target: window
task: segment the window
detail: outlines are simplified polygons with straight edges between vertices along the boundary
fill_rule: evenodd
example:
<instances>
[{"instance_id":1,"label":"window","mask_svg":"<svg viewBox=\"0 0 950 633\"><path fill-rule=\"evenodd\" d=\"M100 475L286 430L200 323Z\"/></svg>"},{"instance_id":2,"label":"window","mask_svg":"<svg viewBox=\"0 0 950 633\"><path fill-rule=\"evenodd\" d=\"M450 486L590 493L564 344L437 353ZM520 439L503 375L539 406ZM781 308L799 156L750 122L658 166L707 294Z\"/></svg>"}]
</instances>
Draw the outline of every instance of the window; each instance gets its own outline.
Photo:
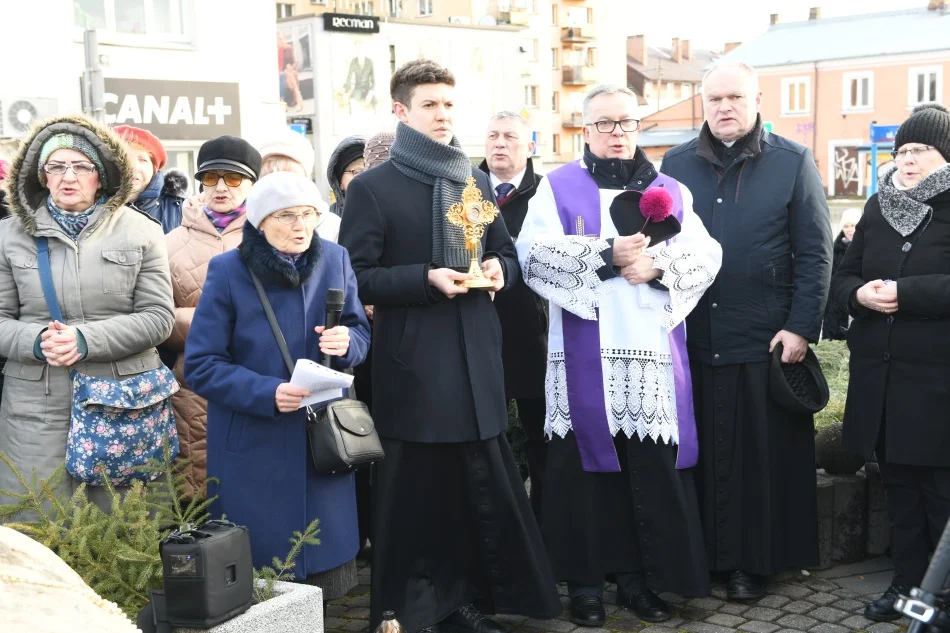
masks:
<instances>
[{"instance_id":1,"label":"window","mask_svg":"<svg viewBox=\"0 0 950 633\"><path fill-rule=\"evenodd\" d=\"M559 112L559 93L555 91L552 94L552 112L556 113Z\"/></svg>"},{"instance_id":2,"label":"window","mask_svg":"<svg viewBox=\"0 0 950 633\"><path fill-rule=\"evenodd\" d=\"M560 134L553 134L552 141L552 154L560 154Z\"/></svg>"},{"instance_id":3,"label":"window","mask_svg":"<svg viewBox=\"0 0 950 633\"><path fill-rule=\"evenodd\" d=\"M559 48L552 48L552 69L557 70L559 67Z\"/></svg>"},{"instance_id":4,"label":"window","mask_svg":"<svg viewBox=\"0 0 950 633\"><path fill-rule=\"evenodd\" d=\"M674 98L674 90L675 84L672 82L668 82L665 84L666 90L666 99L670 99Z\"/></svg>"},{"instance_id":5,"label":"window","mask_svg":"<svg viewBox=\"0 0 950 633\"><path fill-rule=\"evenodd\" d=\"M680 99L688 99L690 96L690 85L687 83L680 83Z\"/></svg>"},{"instance_id":6,"label":"window","mask_svg":"<svg viewBox=\"0 0 950 633\"><path fill-rule=\"evenodd\" d=\"M551 20L553 26L558 26L559 20L559 9L558 5L554 4L552 6L552 16Z\"/></svg>"},{"instance_id":7,"label":"window","mask_svg":"<svg viewBox=\"0 0 950 633\"><path fill-rule=\"evenodd\" d=\"M358 15L369 16L374 15L374 8L372 0L359 0L354 7L355 11Z\"/></svg>"},{"instance_id":8,"label":"window","mask_svg":"<svg viewBox=\"0 0 950 633\"><path fill-rule=\"evenodd\" d=\"M911 68L909 72L909 105L913 106L921 103L936 102L941 101L942 91L942 66L937 66Z\"/></svg>"},{"instance_id":9,"label":"window","mask_svg":"<svg viewBox=\"0 0 950 633\"><path fill-rule=\"evenodd\" d=\"M277 19L293 17L294 13L294 5L287 3L277 3Z\"/></svg>"},{"instance_id":10,"label":"window","mask_svg":"<svg viewBox=\"0 0 950 633\"><path fill-rule=\"evenodd\" d=\"M525 104L530 107L538 107L538 85L525 85Z\"/></svg>"},{"instance_id":11,"label":"window","mask_svg":"<svg viewBox=\"0 0 950 633\"><path fill-rule=\"evenodd\" d=\"M392 17L401 17L403 9L402 4L402 0L389 0L388 4L389 16Z\"/></svg>"},{"instance_id":12,"label":"window","mask_svg":"<svg viewBox=\"0 0 950 633\"><path fill-rule=\"evenodd\" d=\"M522 47L527 57L527 61L532 62L538 62L538 39L527 39L523 41Z\"/></svg>"},{"instance_id":13,"label":"window","mask_svg":"<svg viewBox=\"0 0 950 633\"><path fill-rule=\"evenodd\" d=\"M843 76L843 110L865 110L873 108L873 72L859 72L855 73L845 73Z\"/></svg>"},{"instance_id":14,"label":"window","mask_svg":"<svg viewBox=\"0 0 950 633\"><path fill-rule=\"evenodd\" d=\"M433 0L419 0L419 16L431 16L433 13Z\"/></svg>"},{"instance_id":15,"label":"window","mask_svg":"<svg viewBox=\"0 0 950 633\"><path fill-rule=\"evenodd\" d=\"M652 97L654 92L654 84L650 81L646 81L644 84L644 97Z\"/></svg>"},{"instance_id":16,"label":"window","mask_svg":"<svg viewBox=\"0 0 950 633\"><path fill-rule=\"evenodd\" d=\"M190 33L192 0L73 0L74 25L83 29L89 28L101 29L122 35L145 35L173 41L183 41ZM278 17L288 17L280 12L289 9L292 16L294 4L277 3Z\"/></svg>"},{"instance_id":17,"label":"window","mask_svg":"<svg viewBox=\"0 0 950 633\"><path fill-rule=\"evenodd\" d=\"M587 56L586 65L593 67L597 67L597 49L593 47L587 48Z\"/></svg>"},{"instance_id":18,"label":"window","mask_svg":"<svg viewBox=\"0 0 950 633\"><path fill-rule=\"evenodd\" d=\"M587 8L587 23L592 25L594 23L594 19L593 8Z\"/></svg>"},{"instance_id":19,"label":"window","mask_svg":"<svg viewBox=\"0 0 950 633\"><path fill-rule=\"evenodd\" d=\"M327 0L310 0L311 5L321 5L325 6L327 4Z\"/></svg>"},{"instance_id":20,"label":"window","mask_svg":"<svg viewBox=\"0 0 950 633\"><path fill-rule=\"evenodd\" d=\"M582 133L578 133L573 135L573 151L575 155L582 155L584 151L584 137Z\"/></svg>"},{"instance_id":21,"label":"window","mask_svg":"<svg viewBox=\"0 0 950 633\"><path fill-rule=\"evenodd\" d=\"M806 77L782 78L782 115L796 115L807 114L809 111L809 79Z\"/></svg>"}]
</instances>

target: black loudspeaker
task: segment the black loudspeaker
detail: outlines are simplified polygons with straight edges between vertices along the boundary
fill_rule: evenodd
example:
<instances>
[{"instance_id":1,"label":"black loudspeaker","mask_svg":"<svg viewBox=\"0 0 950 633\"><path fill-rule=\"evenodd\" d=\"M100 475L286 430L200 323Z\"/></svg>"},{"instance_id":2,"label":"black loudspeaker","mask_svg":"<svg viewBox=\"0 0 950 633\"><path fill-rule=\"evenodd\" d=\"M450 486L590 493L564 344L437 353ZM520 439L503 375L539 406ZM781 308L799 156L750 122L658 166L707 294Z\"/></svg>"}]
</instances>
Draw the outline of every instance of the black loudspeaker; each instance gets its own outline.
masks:
<instances>
[{"instance_id":1,"label":"black loudspeaker","mask_svg":"<svg viewBox=\"0 0 950 633\"><path fill-rule=\"evenodd\" d=\"M227 521L213 520L189 530L172 532L161 543L160 548L163 565L164 589L167 619L173 627L209 628L228 620L246 611L252 605L253 571L249 536L247 528Z\"/></svg>"}]
</instances>

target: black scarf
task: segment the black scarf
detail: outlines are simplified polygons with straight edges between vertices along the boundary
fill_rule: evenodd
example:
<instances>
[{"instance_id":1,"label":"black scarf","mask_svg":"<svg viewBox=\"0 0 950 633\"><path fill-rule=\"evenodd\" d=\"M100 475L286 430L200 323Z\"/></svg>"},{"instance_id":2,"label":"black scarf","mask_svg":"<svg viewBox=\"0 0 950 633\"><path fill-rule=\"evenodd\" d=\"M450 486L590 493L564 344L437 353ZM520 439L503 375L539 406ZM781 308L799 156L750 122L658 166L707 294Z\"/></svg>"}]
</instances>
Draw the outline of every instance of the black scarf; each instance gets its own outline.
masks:
<instances>
[{"instance_id":1,"label":"black scarf","mask_svg":"<svg viewBox=\"0 0 950 633\"><path fill-rule=\"evenodd\" d=\"M591 152L589 145L585 144L584 164L600 189L644 189L655 179L657 174L655 169L641 148L637 147L633 159L602 158L598 157ZM636 179L640 183L634 183Z\"/></svg>"},{"instance_id":2,"label":"black scarf","mask_svg":"<svg viewBox=\"0 0 950 633\"><path fill-rule=\"evenodd\" d=\"M311 277L321 257L321 240L315 231L309 248L295 265L281 259L263 234L248 221L243 226L242 242L238 247L240 258L250 270L258 276L264 286L276 286L288 288L298 288Z\"/></svg>"},{"instance_id":3,"label":"black scarf","mask_svg":"<svg viewBox=\"0 0 950 633\"><path fill-rule=\"evenodd\" d=\"M462 200L462 194L468 178L472 177L472 164L462 150L457 137L453 137L449 145L434 141L424 134L400 122L397 127L395 139L390 149L390 161L404 175L433 187L432 208L432 251L433 263L439 267L467 269L471 259L466 247L466 239L462 227L450 223L445 216L450 206Z\"/></svg>"}]
</instances>

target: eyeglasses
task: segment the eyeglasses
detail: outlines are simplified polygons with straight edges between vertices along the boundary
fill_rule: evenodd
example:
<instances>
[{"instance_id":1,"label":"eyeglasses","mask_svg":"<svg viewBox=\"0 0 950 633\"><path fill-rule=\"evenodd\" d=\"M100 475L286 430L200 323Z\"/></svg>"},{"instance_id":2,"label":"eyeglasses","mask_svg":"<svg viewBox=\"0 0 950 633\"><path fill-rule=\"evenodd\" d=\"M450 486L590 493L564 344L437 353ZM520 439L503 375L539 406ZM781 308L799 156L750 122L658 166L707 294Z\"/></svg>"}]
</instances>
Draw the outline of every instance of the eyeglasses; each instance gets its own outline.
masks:
<instances>
[{"instance_id":1,"label":"eyeglasses","mask_svg":"<svg viewBox=\"0 0 950 633\"><path fill-rule=\"evenodd\" d=\"M74 175L79 176L89 175L97 171L96 167L93 163L81 162L76 163L49 163L44 165L43 169L47 174L60 176L65 174L67 170L71 169Z\"/></svg>"},{"instance_id":2,"label":"eyeglasses","mask_svg":"<svg viewBox=\"0 0 950 633\"><path fill-rule=\"evenodd\" d=\"M318 216L317 211L310 210L299 214L290 212L282 213L275 215L275 218L281 223L285 225L292 226L298 222L298 220L303 222L305 224L315 222Z\"/></svg>"},{"instance_id":3,"label":"eyeglasses","mask_svg":"<svg viewBox=\"0 0 950 633\"><path fill-rule=\"evenodd\" d=\"M606 134L613 133L618 125L623 132L633 132L638 130L640 125L640 120L636 119L625 119L617 121L609 120L603 120L585 124L587 126L594 126L598 132Z\"/></svg>"},{"instance_id":4,"label":"eyeglasses","mask_svg":"<svg viewBox=\"0 0 950 633\"><path fill-rule=\"evenodd\" d=\"M201 175L201 183L207 187L216 187L220 179L224 179L225 184L230 187L235 187L240 186L245 178L245 176L241 174L233 172L227 172L222 175L215 172L206 172Z\"/></svg>"},{"instance_id":5,"label":"eyeglasses","mask_svg":"<svg viewBox=\"0 0 950 633\"><path fill-rule=\"evenodd\" d=\"M925 146L923 147L918 147L899 150L891 152L892 157L896 159L900 158L905 159L908 157L912 157L916 159L919 155L935 148L932 146Z\"/></svg>"},{"instance_id":6,"label":"eyeglasses","mask_svg":"<svg viewBox=\"0 0 950 633\"><path fill-rule=\"evenodd\" d=\"M364 169L352 169L350 170L344 170L343 174L344 173L348 173L355 177L364 172L366 170Z\"/></svg>"}]
</instances>

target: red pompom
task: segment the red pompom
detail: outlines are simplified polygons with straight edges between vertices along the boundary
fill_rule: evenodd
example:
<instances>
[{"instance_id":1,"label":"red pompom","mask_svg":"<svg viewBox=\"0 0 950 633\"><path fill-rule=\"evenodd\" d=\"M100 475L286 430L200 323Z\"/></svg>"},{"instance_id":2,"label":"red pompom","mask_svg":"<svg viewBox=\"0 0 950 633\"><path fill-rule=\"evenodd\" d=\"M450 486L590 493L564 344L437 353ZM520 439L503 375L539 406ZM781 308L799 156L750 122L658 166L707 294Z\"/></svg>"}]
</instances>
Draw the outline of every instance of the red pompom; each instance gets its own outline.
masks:
<instances>
[{"instance_id":1,"label":"red pompom","mask_svg":"<svg viewBox=\"0 0 950 633\"><path fill-rule=\"evenodd\" d=\"M671 215L674 203L672 195L664 187L654 187L646 190L643 194L640 201L639 206L641 214L650 222L661 222Z\"/></svg>"}]
</instances>

